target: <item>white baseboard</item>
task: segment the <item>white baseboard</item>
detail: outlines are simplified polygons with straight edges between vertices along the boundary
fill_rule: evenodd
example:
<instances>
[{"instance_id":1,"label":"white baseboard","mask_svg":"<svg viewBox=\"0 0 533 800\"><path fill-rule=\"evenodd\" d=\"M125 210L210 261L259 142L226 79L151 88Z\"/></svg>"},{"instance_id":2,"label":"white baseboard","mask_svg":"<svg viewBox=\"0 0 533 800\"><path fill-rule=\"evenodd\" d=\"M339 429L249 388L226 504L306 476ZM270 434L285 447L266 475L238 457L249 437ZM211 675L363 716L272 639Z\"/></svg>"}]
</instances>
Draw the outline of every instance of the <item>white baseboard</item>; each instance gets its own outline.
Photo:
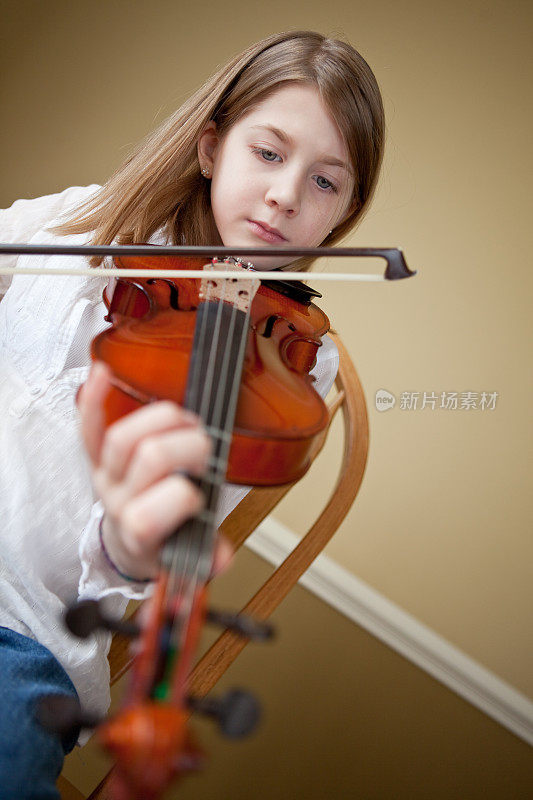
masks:
<instances>
[{"instance_id":1,"label":"white baseboard","mask_svg":"<svg viewBox=\"0 0 533 800\"><path fill-rule=\"evenodd\" d=\"M533 746L533 702L497 676L466 655L461 651L326 556L320 555L300 580L300 584L334 608L365 629L525 741ZM298 542L298 537L290 530L269 516L245 543L255 553L276 566L282 562Z\"/></svg>"}]
</instances>

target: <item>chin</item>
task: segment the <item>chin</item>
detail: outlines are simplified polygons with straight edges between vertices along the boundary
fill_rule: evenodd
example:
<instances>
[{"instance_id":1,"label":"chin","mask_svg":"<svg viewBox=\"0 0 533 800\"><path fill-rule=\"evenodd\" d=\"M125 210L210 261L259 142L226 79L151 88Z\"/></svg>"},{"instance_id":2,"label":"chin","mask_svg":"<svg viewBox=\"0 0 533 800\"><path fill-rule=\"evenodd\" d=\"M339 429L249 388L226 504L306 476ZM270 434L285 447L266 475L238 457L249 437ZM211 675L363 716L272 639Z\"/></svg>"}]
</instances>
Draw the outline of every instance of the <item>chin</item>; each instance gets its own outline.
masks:
<instances>
[{"instance_id":1,"label":"chin","mask_svg":"<svg viewBox=\"0 0 533 800\"><path fill-rule=\"evenodd\" d=\"M249 260L253 263L254 268L259 271L272 271L282 269L289 269L291 264L292 263L282 258L277 259L265 257L254 257Z\"/></svg>"},{"instance_id":2,"label":"chin","mask_svg":"<svg viewBox=\"0 0 533 800\"><path fill-rule=\"evenodd\" d=\"M249 259L257 270L268 271L276 270L290 267L290 265L295 259L281 256L275 257L265 254L265 256L254 256L249 258Z\"/></svg>"},{"instance_id":3,"label":"chin","mask_svg":"<svg viewBox=\"0 0 533 800\"><path fill-rule=\"evenodd\" d=\"M239 230L231 235L229 232L221 237L222 243L227 247L244 248L249 247L253 248L264 247L266 252L265 256L242 256L243 261L250 261L257 271L269 271L278 269L289 266L294 259L281 256L277 257L267 255L270 245L267 245L258 238L244 235Z\"/></svg>"},{"instance_id":4,"label":"chin","mask_svg":"<svg viewBox=\"0 0 533 800\"><path fill-rule=\"evenodd\" d=\"M259 271L271 271L283 268L290 268L291 262L287 259L280 257L276 258L267 256L245 256L241 256L242 260L246 262L248 261L252 263L254 268ZM240 244L232 246L237 247L243 248L247 245Z\"/></svg>"}]
</instances>

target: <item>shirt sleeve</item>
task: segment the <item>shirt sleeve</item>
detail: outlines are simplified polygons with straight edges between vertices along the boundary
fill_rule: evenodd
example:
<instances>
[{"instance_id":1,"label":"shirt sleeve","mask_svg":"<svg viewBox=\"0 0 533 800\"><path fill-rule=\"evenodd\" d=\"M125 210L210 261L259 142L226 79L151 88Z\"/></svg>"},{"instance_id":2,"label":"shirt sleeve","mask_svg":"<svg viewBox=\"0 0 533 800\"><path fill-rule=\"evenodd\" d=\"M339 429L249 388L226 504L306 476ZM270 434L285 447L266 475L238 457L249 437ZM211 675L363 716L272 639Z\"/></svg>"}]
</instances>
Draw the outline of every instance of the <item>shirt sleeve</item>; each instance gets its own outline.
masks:
<instances>
[{"instance_id":1,"label":"shirt sleeve","mask_svg":"<svg viewBox=\"0 0 533 800\"><path fill-rule=\"evenodd\" d=\"M45 226L70 209L83 202L100 187L96 184L83 187L78 186L70 187L61 192L32 199L20 199L16 201L7 209L0 209L0 242L7 244L26 243ZM14 254L0 256L0 264L4 267L16 268L19 255ZM6 293L11 281L11 276L0 275L0 296Z\"/></svg>"},{"instance_id":2,"label":"shirt sleeve","mask_svg":"<svg viewBox=\"0 0 533 800\"><path fill-rule=\"evenodd\" d=\"M82 567L82 572L79 584L78 593L79 599L100 599L105 597L120 596L126 600L143 600L150 596L153 590L153 583L133 582L127 582L111 567L102 551L99 534L99 528L104 512L103 504L99 500L93 506L89 520L82 533L79 545L79 555Z\"/></svg>"},{"instance_id":3,"label":"shirt sleeve","mask_svg":"<svg viewBox=\"0 0 533 800\"><path fill-rule=\"evenodd\" d=\"M309 374L315 378L315 382L314 387L324 400L331 389L336 378L339 366L339 352L333 340L326 334L322 339L322 345L318 352L317 362Z\"/></svg>"}]
</instances>

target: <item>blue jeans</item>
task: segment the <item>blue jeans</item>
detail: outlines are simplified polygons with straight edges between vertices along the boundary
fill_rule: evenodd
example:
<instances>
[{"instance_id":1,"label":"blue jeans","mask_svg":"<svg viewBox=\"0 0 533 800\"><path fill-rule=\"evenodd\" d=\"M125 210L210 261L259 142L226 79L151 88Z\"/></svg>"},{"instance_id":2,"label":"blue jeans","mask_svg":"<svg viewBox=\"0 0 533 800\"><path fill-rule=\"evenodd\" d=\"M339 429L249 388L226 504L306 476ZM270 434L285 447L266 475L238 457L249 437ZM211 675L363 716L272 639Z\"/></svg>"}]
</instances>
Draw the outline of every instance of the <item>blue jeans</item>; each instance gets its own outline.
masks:
<instances>
[{"instance_id":1,"label":"blue jeans","mask_svg":"<svg viewBox=\"0 0 533 800\"><path fill-rule=\"evenodd\" d=\"M0 626L0 800L60 800L55 783L63 764L64 757L74 746L77 738L75 734L61 738L58 734L51 733L42 728L35 718L36 705L41 697L52 694L68 695L77 699L77 693L68 675L49 650L33 640Z\"/></svg>"}]
</instances>

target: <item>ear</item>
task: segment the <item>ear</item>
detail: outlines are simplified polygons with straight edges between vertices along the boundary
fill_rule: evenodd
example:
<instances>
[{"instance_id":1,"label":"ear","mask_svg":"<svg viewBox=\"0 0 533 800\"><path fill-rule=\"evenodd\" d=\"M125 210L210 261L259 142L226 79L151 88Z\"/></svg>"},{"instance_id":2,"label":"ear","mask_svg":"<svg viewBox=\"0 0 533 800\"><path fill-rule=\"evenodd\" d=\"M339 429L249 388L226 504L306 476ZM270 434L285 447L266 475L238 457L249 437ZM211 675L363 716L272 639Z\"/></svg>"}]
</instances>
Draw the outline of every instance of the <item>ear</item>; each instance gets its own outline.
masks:
<instances>
[{"instance_id":1,"label":"ear","mask_svg":"<svg viewBox=\"0 0 533 800\"><path fill-rule=\"evenodd\" d=\"M198 139L197 146L198 159L202 170L206 166L211 174L219 141L215 122L211 120L204 128Z\"/></svg>"}]
</instances>

